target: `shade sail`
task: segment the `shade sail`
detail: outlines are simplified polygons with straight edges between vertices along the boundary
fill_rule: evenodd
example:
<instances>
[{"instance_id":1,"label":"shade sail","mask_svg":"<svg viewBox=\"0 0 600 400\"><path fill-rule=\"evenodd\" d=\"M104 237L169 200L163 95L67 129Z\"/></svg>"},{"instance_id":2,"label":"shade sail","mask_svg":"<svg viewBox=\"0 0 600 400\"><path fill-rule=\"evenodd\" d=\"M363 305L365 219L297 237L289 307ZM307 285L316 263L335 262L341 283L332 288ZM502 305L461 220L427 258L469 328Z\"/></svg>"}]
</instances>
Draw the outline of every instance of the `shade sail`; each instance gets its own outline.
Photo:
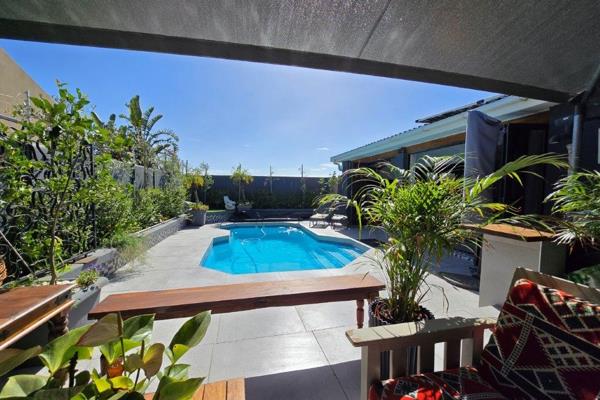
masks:
<instances>
[{"instance_id":1,"label":"shade sail","mask_svg":"<svg viewBox=\"0 0 600 400\"><path fill-rule=\"evenodd\" d=\"M600 58L600 0L502 0L279 0L169 0L3 0L0 7L0 37L196 55L309 67L376 75L467 87L554 101L563 101L587 88L596 72Z\"/></svg>"}]
</instances>

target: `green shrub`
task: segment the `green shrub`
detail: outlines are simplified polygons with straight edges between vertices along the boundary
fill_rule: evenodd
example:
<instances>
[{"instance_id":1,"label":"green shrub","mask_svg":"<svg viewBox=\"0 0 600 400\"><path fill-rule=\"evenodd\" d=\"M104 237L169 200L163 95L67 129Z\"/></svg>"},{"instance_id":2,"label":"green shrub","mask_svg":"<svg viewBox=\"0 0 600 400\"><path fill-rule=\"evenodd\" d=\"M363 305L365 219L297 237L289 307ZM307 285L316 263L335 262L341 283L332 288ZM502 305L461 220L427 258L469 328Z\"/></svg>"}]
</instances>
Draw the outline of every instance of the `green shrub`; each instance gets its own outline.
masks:
<instances>
[{"instance_id":1,"label":"green shrub","mask_svg":"<svg viewBox=\"0 0 600 400\"><path fill-rule=\"evenodd\" d=\"M209 206L200 202L196 202L198 203L192 203L190 207L191 210L200 211L207 211L209 210Z\"/></svg>"},{"instance_id":2,"label":"green shrub","mask_svg":"<svg viewBox=\"0 0 600 400\"><path fill-rule=\"evenodd\" d=\"M181 215L185 209L186 189L182 186L166 185L166 187L160 190L155 196L155 200L158 211L163 219L169 219Z\"/></svg>"},{"instance_id":3,"label":"green shrub","mask_svg":"<svg viewBox=\"0 0 600 400\"><path fill-rule=\"evenodd\" d=\"M80 273L76 280L77 285L82 288L86 288L91 286L96 282L99 277L99 274L97 270L92 268L92 269L85 270Z\"/></svg>"},{"instance_id":4,"label":"green shrub","mask_svg":"<svg viewBox=\"0 0 600 400\"><path fill-rule=\"evenodd\" d=\"M138 230L140 226L137 215L134 209L133 189L132 185L123 185L114 180L108 171L100 171L94 193L94 200L96 207L96 221L98 242L104 244L116 235L129 233Z\"/></svg>"},{"instance_id":5,"label":"green shrub","mask_svg":"<svg viewBox=\"0 0 600 400\"><path fill-rule=\"evenodd\" d=\"M157 198L161 195L160 189L149 188L149 189L134 190L134 213L138 224L141 229L151 226L160 222L160 217Z\"/></svg>"},{"instance_id":6,"label":"green shrub","mask_svg":"<svg viewBox=\"0 0 600 400\"><path fill-rule=\"evenodd\" d=\"M148 249L148 245L147 240L143 237L130 234L121 234L114 235L109 242L109 246L117 249L122 260L127 263L140 259Z\"/></svg>"}]
</instances>

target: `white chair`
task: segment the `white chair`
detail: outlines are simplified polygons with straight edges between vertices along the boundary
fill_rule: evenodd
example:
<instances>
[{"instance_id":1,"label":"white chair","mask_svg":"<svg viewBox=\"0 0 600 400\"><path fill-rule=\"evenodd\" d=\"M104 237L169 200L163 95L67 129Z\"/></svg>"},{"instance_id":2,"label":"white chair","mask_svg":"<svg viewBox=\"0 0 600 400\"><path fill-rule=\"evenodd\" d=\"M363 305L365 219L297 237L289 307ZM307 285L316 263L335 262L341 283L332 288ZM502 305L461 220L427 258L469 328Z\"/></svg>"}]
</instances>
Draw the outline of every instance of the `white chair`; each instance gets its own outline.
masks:
<instances>
[{"instance_id":1,"label":"white chair","mask_svg":"<svg viewBox=\"0 0 600 400\"><path fill-rule=\"evenodd\" d=\"M230 211L234 211L236 208L236 202L232 200L226 195L225 197L224 195L224 201L225 209Z\"/></svg>"}]
</instances>

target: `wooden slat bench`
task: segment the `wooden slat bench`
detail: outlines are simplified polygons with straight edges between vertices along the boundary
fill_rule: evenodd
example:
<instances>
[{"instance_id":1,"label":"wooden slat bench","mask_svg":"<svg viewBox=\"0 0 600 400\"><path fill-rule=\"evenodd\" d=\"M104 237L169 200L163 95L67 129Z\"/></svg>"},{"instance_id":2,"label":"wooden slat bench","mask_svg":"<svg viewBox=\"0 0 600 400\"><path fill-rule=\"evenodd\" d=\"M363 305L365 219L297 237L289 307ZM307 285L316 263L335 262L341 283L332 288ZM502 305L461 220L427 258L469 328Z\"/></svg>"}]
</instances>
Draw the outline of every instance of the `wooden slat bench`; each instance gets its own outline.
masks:
<instances>
[{"instance_id":1,"label":"wooden slat bench","mask_svg":"<svg viewBox=\"0 0 600 400\"><path fill-rule=\"evenodd\" d=\"M71 291L76 285L70 284L58 285L19 287L0 292L0 350L10 346L45 323L51 322L49 333L49 339L56 338L67 331L67 314L74 302L70 299Z\"/></svg>"},{"instance_id":2,"label":"wooden slat bench","mask_svg":"<svg viewBox=\"0 0 600 400\"><path fill-rule=\"evenodd\" d=\"M225 381L219 381L202 385L194 395L192 400L245 400L245 383L243 378L238 378ZM153 392L144 396L146 400L151 400L154 394Z\"/></svg>"},{"instance_id":3,"label":"wooden slat bench","mask_svg":"<svg viewBox=\"0 0 600 400\"><path fill-rule=\"evenodd\" d=\"M96 319L110 313L120 312L124 318L144 314L155 314L157 319L167 319L189 317L203 311L210 310L215 314L271 307L300 305L352 300L357 301L357 326L362 328L364 317L364 299L370 299L376 296L380 290L385 288L384 284L370 275L362 274L279 281L259 282L143 292L134 292L111 295L97 305L89 314L89 318Z\"/></svg>"}]
</instances>

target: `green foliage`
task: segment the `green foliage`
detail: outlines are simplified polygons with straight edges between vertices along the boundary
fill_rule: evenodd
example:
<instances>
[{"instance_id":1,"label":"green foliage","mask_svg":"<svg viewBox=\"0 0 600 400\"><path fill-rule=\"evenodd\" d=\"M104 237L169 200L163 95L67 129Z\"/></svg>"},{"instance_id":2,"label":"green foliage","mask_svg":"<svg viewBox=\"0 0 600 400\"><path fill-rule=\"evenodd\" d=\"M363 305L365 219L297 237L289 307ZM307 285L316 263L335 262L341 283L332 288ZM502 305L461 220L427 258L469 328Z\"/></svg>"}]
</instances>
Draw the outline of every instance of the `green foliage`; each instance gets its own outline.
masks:
<instances>
[{"instance_id":1,"label":"green foliage","mask_svg":"<svg viewBox=\"0 0 600 400\"><path fill-rule=\"evenodd\" d=\"M129 263L142 257L149 247L146 240L144 237L133 234L125 233L119 233L112 237L105 245L115 248L119 251L119 256L125 263Z\"/></svg>"},{"instance_id":2,"label":"green foliage","mask_svg":"<svg viewBox=\"0 0 600 400\"><path fill-rule=\"evenodd\" d=\"M321 196L320 204L340 203L355 207L361 226L364 218L367 223L382 228L390 238L382 247L382 253L377 260L387 279L388 296L386 300L390 319L396 322L414 321L420 311L420 304L427 291L425 280L430 268L439 262L444 253L459 246L476 245L474 231L465 226L465 222L478 218L481 225L506 218L515 221L519 219L509 205L486 201L485 192L506 176L521 183L518 173L536 165L552 165L565 168L567 164L555 155L523 156L505 165L494 173L475 179L455 175L452 170L463 161L458 157L437 158L425 157L411 170L400 169L388 163L382 163L377 169L365 168L350 170L346 174L356 187L356 194L351 200L336 194Z\"/></svg>"},{"instance_id":3,"label":"green foliage","mask_svg":"<svg viewBox=\"0 0 600 400\"><path fill-rule=\"evenodd\" d=\"M557 232L557 241L562 244L572 244L576 242L596 246L600 236L600 171L581 171L568 176L560 180L555 184L554 191L547 197L546 201L552 202L552 213L560 219L554 221Z\"/></svg>"},{"instance_id":4,"label":"green foliage","mask_svg":"<svg viewBox=\"0 0 600 400\"><path fill-rule=\"evenodd\" d=\"M193 203L190 205L190 209L194 211L207 211L209 210L209 206L202 203Z\"/></svg>"},{"instance_id":5,"label":"green foliage","mask_svg":"<svg viewBox=\"0 0 600 400\"><path fill-rule=\"evenodd\" d=\"M142 112L139 96L134 96L127 105L128 111L127 115L120 116L128 122L127 131L133 143L133 153L135 162L145 168L156 167L160 165L160 156L170 157L176 153L178 149L178 136L172 131L168 129L154 129L155 125L163 117L161 114L152 116L155 107L150 107ZM144 188L148 187L148 182L144 182ZM146 180L146 173L143 178Z\"/></svg>"},{"instance_id":6,"label":"green foliage","mask_svg":"<svg viewBox=\"0 0 600 400\"><path fill-rule=\"evenodd\" d=\"M323 195L333 193L338 193L339 187L340 178L335 171L327 178L323 178L319 179L320 195Z\"/></svg>"},{"instance_id":7,"label":"green foliage","mask_svg":"<svg viewBox=\"0 0 600 400\"><path fill-rule=\"evenodd\" d=\"M245 200L244 186L248 184L252 183L253 179L252 175L250 174L248 170L242 167L241 162L238 166L233 169L232 173L230 178L232 182L238 186L238 203L244 202Z\"/></svg>"},{"instance_id":8,"label":"green foliage","mask_svg":"<svg viewBox=\"0 0 600 400\"><path fill-rule=\"evenodd\" d=\"M600 288L600 265L595 265L583 268L568 274L566 277L570 280L577 283L589 286L595 288Z\"/></svg>"},{"instance_id":9,"label":"green foliage","mask_svg":"<svg viewBox=\"0 0 600 400\"><path fill-rule=\"evenodd\" d=\"M83 271L80 273L76 280L77 285L82 288L86 288L93 285L98 279L99 278L99 274L97 270L92 268Z\"/></svg>"},{"instance_id":10,"label":"green foliage","mask_svg":"<svg viewBox=\"0 0 600 400\"><path fill-rule=\"evenodd\" d=\"M134 194L132 185L129 184L125 185L118 183L111 175L109 171L107 169L99 171L97 180L94 183L92 194L92 201L95 205L96 211L96 219L98 239L99 243L105 245L112 240L115 236L120 236L138 230L141 226L137 213L134 209Z\"/></svg>"},{"instance_id":11,"label":"green foliage","mask_svg":"<svg viewBox=\"0 0 600 400\"><path fill-rule=\"evenodd\" d=\"M161 221L161 217L158 204L159 203L159 199L162 194L160 189L152 188L142 189L134 191L134 210L137 222L140 227L149 227L158 223Z\"/></svg>"},{"instance_id":12,"label":"green foliage","mask_svg":"<svg viewBox=\"0 0 600 400\"><path fill-rule=\"evenodd\" d=\"M26 245L32 253L39 257L38 265L50 270L52 284L57 280L57 266L65 250L69 253L81 251L87 246L90 230L85 217L89 208L92 188L95 178L79 179L84 173L84 158L92 143L96 146L96 164L102 167L110 158L110 154L98 152L97 148L117 150L121 142L109 130L99 125L84 111L90 102L78 89L74 95L62 84L58 84L58 98L53 101L40 97L32 97L33 110L21 110L17 116L21 122L21 128L10 130L3 126L0 138L4 153L0 166L0 179L3 183L1 196L3 200L29 211L22 221L16 220L17 226L32 221L34 225L25 233L29 235ZM33 158L28 152L32 141L36 141L37 150L45 153L45 157ZM33 174L38 174L32 178L22 179ZM65 242L70 247L64 250Z\"/></svg>"},{"instance_id":13,"label":"green foliage","mask_svg":"<svg viewBox=\"0 0 600 400\"><path fill-rule=\"evenodd\" d=\"M203 312L185 322L175 335L168 348L162 343L150 343L154 319L154 315L142 315L123 321L119 314L109 314L95 323L75 329L49 343L41 354L39 346L26 350L9 349L0 351L0 376L9 372L28 359L38 354L41 360L48 370L49 376L35 375L16 375L9 378L0 390L0 399L15 399L22 398L56 400L63 399L89 400L94 399L142 399L146 389L154 381L159 382L153 400L191 400L204 378L188 378L189 365L175 363L178 359L202 340L210 323L210 312ZM101 367L100 371L94 369L90 372L85 370L76 373L78 361L92 354L94 349L99 349L109 366L123 366L117 372ZM170 356L171 362L161 370L165 353Z\"/></svg>"},{"instance_id":14,"label":"green foliage","mask_svg":"<svg viewBox=\"0 0 600 400\"><path fill-rule=\"evenodd\" d=\"M12 370L16 368L22 364L26 361L40 354L42 350L41 346L35 346L26 350L20 349L6 349L0 350L0 377L5 375Z\"/></svg>"},{"instance_id":15,"label":"green foliage","mask_svg":"<svg viewBox=\"0 0 600 400\"><path fill-rule=\"evenodd\" d=\"M203 181L202 190L203 188L203 198L202 200L205 204L207 201L207 194L208 190L212 187L214 183L214 179L209 173L209 167L208 163L204 162L200 162L199 169L202 175Z\"/></svg>"}]
</instances>

